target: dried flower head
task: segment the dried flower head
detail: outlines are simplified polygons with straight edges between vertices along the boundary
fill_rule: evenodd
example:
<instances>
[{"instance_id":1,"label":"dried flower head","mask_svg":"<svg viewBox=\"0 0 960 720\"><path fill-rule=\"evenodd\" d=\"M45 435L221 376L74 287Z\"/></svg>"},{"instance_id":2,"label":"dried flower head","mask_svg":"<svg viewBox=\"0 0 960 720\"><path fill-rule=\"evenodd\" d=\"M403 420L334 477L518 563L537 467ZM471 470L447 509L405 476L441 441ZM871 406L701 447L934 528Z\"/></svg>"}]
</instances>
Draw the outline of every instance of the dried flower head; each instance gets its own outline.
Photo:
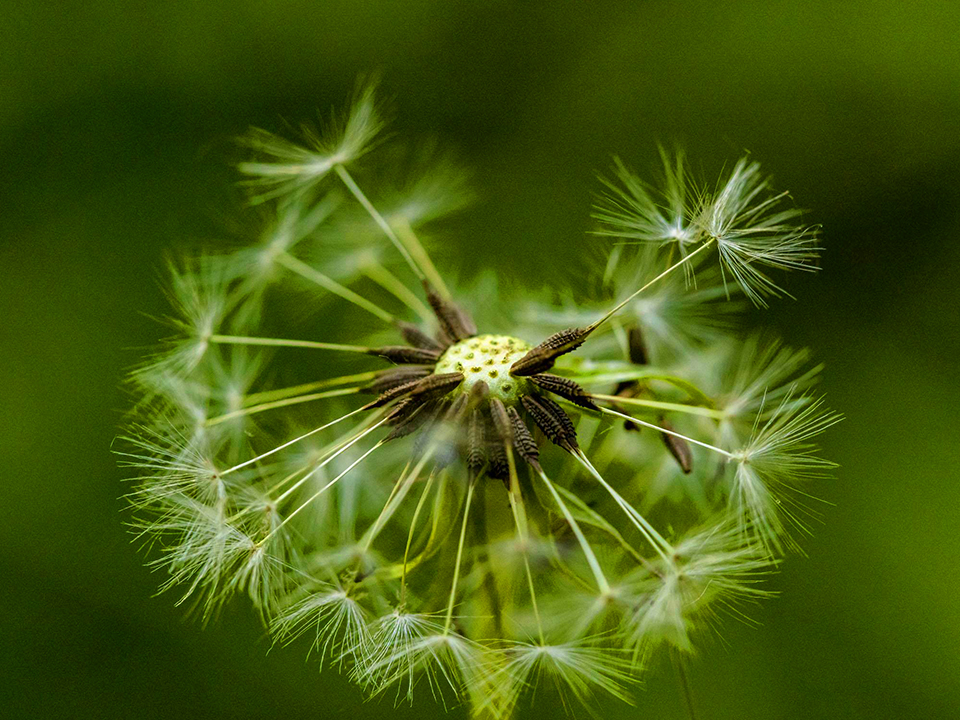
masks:
<instances>
[{"instance_id":1,"label":"dried flower head","mask_svg":"<svg viewBox=\"0 0 960 720\"><path fill-rule=\"evenodd\" d=\"M623 700L662 645L687 653L725 610L769 594L760 583L795 542L790 529L805 529L807 485L831 467L815 455L812 439L836 420L812 394L818 368L807 368L807 355L736 333L737 288L757 304L780 292L768 273L773 269L812 269L816 236L768 185L755 162L740 161L712 192L692 184L682 156L664 155L665 184L655 191L619 163L598 208L599 234L615 237L595 285L559 307L532 293L505 295L489 283L452 291L421 242L423 226L463 206L463 176L449 162L413 164L421 174L370 196L355 179L353 165L367 158L383 126L369 88L328 131L304 130L301 144L256 130L245 141L258 158L241 165L257 202L272 203L272 218L254 247L175 263L170 284L175 336L131 376L138 396L122 457L135 472L133 528L157 553L151 563L170 574L165 582L208 619L233 595L247 594L281 644L306 634L317 651L373 695L392 691L409 700L425 687L439 698L464 701L478 714L508 717L529 689L547 680L579 701L598 689ZM333 298L310 332L301 330L304 305Z\"/></svg>"}]
</instances>

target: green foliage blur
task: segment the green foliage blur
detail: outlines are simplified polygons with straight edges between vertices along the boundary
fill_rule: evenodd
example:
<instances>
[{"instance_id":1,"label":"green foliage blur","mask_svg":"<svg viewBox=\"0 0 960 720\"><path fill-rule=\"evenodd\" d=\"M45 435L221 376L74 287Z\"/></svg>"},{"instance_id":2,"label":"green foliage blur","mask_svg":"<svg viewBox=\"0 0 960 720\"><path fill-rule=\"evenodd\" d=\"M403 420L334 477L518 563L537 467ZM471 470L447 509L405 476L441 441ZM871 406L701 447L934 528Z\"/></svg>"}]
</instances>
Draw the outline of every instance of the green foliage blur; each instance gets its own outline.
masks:
<instances>
[{"instance_id":1,"label":"green foliage blur","mask_svg":"<svg viewBox=\"0 0 960 720\"><path fill-rule=\"evenodd\" d=\"M960 3L893 0L659 2L252 1L6 0L0 8L0 290L0 716L12 718L425 718L443 714L425 693L414 708L364 700L347 680L303 660L307 646L273 650L246 603L236 602L206 630L163 595L124 526L122 475L109 449L128 401L120 387L124 371L166 331L151 319L167 310L159 284L165 252L249 232L249 216L238 211L233 138L252 124L276 130L343 105L359 75L380 74L398 137L434 136L474 167L481 201L460 223L455 265L490 264L518 283L574 282L586 237L595 178L615 153L643 174L656 167L656 143L683 146L695 167L711 178L747 149L824 229L823 273L786 279L797 301L783 301L749 319L778 329L791 345L810 346L827 366L823 387L829 404L848 418L824 438L824 454L842 465L837 483L818 486L825 522L805 544L809 558L790 557L772 585L783 595L751 611L759 628L728 620L692 665L692 682L702 718L943 718L960 716L960 374ZM634 709L598 702L599 716L685 718L672 669L666 663L650 675ZM558 717L558 700L545 691L525 717Z\"/></svg>"}]
</instances>

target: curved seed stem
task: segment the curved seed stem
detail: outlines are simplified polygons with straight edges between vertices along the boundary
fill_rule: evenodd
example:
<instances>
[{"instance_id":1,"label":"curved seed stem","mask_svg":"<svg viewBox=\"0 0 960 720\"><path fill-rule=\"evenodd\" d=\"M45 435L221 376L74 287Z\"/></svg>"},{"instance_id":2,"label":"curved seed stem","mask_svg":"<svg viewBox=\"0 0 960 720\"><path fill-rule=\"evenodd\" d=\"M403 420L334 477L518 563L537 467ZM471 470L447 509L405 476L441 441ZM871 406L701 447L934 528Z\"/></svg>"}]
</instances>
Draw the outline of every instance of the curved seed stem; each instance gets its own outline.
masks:
<instances>
[{"instance_id":1,"label":"curved seed stem","mask_svg":"<svg viewBox=\"0 0 960 720\"><path fill-rule=\"evenodd\" d=\"M278 504L287 498L301 486L318 471L327 465L344 452L372 432L386 420L382 419L381 421L365 429L343 444L321 462L302 478L280 495L274 502Z\"/></svg>"},{"instance_id":2,"label":"curved seed stem","mask_svg":"<svg viewBox=\"0 0 960 720\"><path fill-rule=\"evenodd\" d=\"M381 371L369 371L366 372L326 379L284 388L263 391L246 395L243 402L244 406L248 406L314 392L324 388L366 382L375 379Z\"/></svg>"},{"instance_id":3,"label":"curved seed stem","mask_svg":"<svg viewBox=\"0 0 960 720\"><path fill-rule=\"evenodd\" d=\"M427 449L419 460L411 473L406 478L402 475L392 490L391 494L378 517L364 535L362 553L365 554L387 522L405 498L413 484L418 478L435 451L437 447L435 443Z\"/></svg>"},{"instance_id":4,"label":"curved seed stem","mask_svg":"<svg viewBox=\"0 0 960 720\"><path fill-rule=\"evenodd\" d=\"M656 551L666 562L670 562L669 555L673 554L674 550L671 544L634 508L607 482L582 453L578 453L574 455L580 462L601 484L607 491L645 538L653 546Z\"/></svg>"},{"instance_id":5,"label":"curved seed stem","mask_svg":"<svg viewBox=\"0 0 960 720\"><path fill-rule=\"evenodd\" d=\"M697 720L698 716L695 709L692 691L687 672L685 660L678 651L674 651L673 656L673 662L676 669L681 690L690 720Z\"/></svg>"},{"instance_id":6,"label":"curved seed stem","mask_svg":"<svg viewBox=\"0 0 960 720\"><path fill-rule=\"evenodd\" d=\"M436 474L431 473L421 495L410 523L407 540L404 553L401 577L400 602L400 606L404 606L406 594L406 578L409 555L419 515L428 496Z\"/></svg>"},{"instance_id":7,"label":"curved seed stem","mask_svg":"<svg viewBox=\"0 0 960 720\"><path fill-rule=\"evenodd\" d=\"M620 372L613 371L594 375L579 375L575 372L570 372L571 379L575 379L580 385L605 384L643 380L655 380L669 384L689 394L692 399L707 407L712 407L715 401L692 383L682 378L664 373L656 369L647 367L627 370Z\"/></svg>"},{"instance_id":8,"label":"curved seed stem","mask_svg":"<svg viewBox=\"0 0 960 720\"><path fill-rule=\"evenodd\" d=\"M541 645L546 645L533 579L528 556L528 546L527 519L522 497L519 487L519 481L512 447L507 444L506 449L510 478L510 488L508 496L517 531L521 544L526 577L539 638Z\"/></svg>"},{"instance_id":9,"label":"curved seed stem","mask_svg":"<svg viewBox=\"0 0 960 720\"><path fill-rule=\"evenodd\" d=\"M383 445L383 440L374 445L353 462L343 471L339 475L324 486L284 518L284 520L279 524L268 534L261 540L257 544L262 547L268 541L299 513L330 488L334 485L365 459L375 450Z\"/></svg>"}]
</instances>

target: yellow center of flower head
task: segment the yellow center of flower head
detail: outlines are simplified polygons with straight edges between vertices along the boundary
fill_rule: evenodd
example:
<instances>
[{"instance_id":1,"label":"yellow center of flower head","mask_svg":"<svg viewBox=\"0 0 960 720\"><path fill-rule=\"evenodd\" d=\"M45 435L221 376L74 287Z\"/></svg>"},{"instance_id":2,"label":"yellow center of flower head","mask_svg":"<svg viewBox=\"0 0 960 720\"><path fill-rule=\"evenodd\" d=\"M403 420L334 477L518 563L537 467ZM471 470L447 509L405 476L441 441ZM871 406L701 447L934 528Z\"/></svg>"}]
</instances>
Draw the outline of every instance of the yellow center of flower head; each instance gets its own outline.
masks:
<instances>
[{"instance_id":1,"label":"yellow center of flower head","mask_svg":"<svg viewBox=\"0 0 960 720\"><path fill-rule=\"evenodd\" d=\"M509 372L511 366L528 352L531 346L521 340L511 336L486 334L473 337L454 344L447 349L437 362L435 369L436 374L459 372L465 376L464 380L451 394L451 398L461 394L469 394L481 380L487 385L490 398L498 398L506 405L515 405L528 390L529 381L525 378L511 376Z\"/></svg>"}]
</instances>

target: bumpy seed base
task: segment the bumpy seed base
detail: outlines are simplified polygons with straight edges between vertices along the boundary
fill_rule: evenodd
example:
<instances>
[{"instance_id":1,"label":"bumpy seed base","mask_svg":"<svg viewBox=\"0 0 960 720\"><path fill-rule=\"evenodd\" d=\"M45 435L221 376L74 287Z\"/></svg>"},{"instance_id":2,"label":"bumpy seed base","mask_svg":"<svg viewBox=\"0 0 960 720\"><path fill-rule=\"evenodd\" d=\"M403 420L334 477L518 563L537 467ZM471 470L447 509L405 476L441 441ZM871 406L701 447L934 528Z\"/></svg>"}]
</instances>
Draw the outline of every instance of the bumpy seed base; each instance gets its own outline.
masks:
<instances>
[{"instance_id":1,"label":"bumpy seed base","mask_svg":"<svg viewBox=\"0 0 960 720\"><path fill-rule=\"evenodd\" d=\"M498 398L506 405L516 405L520 397L529 391L529 381L525 378L509 376L510 366L530 350L530 345L514 337L488 334L473 337L457 343L448 348L437 362L435 369L436 374L462 372L466 380L450 395L469 394L478 382L483 381L487 385L490 398Z\"/></svg>"}]
</instances>

